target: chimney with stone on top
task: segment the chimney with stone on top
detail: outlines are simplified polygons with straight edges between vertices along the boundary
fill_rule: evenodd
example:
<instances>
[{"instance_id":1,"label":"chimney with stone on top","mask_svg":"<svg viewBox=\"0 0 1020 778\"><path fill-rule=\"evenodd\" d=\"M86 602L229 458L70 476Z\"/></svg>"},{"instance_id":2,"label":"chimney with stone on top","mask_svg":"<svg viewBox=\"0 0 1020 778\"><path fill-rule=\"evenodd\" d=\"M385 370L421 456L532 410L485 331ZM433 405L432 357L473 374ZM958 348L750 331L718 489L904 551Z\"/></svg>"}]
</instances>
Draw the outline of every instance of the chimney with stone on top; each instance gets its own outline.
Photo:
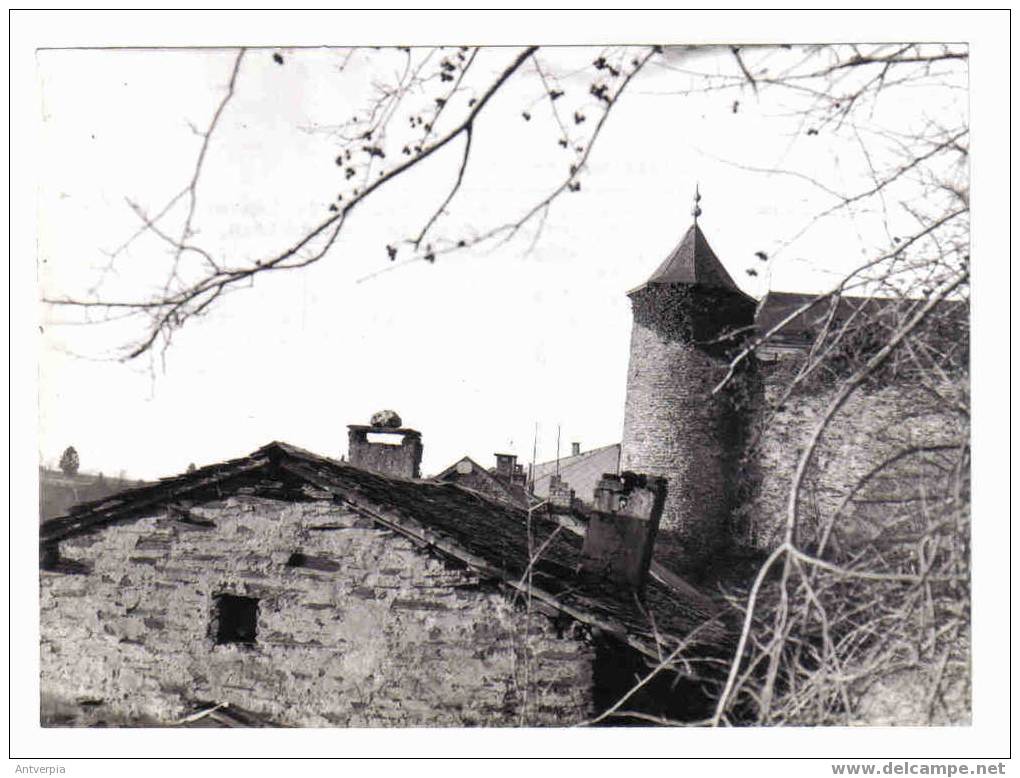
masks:
<instances>
[{"instance_id":1,"label":"chimney with stone on top","mask_svg":"<svg viewBox=\"0 0 1020 778\"><path fill-rule=\"evenodd\" d=\"M373 415L369 425L349 425L349 443L348 460L353 466L381 474L406 478L419 478L423 448L420 431L400 426L402 421L399 415L392 411L382 411Z\"/></svg>"}]
</instances>

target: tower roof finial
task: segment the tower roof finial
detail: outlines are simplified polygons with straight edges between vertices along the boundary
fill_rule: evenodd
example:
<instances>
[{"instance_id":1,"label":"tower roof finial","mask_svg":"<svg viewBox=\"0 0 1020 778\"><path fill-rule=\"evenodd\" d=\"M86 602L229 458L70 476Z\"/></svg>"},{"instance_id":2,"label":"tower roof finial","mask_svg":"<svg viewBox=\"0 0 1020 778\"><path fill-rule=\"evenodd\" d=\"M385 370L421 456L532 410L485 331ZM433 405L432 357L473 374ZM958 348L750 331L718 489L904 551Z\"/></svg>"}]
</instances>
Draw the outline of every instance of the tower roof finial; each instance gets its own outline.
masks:
<instances>
[{"instance_id":1,"label":"tower roof finial","mask_svg":"<svg viewBox=\"0 0 1020 778\"><path fill-rule=\"evenodd\" d=\"M692 211L692 214L694 218L694 223L696 224L698 218L702 212L699 204L701 199L698 183L696 181L696 185L694 199L694 207Z\"/></svg>"}]
</instances>

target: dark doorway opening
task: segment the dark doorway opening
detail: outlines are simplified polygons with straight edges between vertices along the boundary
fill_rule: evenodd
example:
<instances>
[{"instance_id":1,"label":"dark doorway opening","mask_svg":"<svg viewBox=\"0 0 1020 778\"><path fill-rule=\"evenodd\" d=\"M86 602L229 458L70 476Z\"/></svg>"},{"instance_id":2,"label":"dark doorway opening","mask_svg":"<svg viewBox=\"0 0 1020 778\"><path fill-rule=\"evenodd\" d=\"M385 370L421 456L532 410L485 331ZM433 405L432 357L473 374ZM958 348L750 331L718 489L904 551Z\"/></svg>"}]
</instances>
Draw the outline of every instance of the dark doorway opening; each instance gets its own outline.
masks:
<instances>
[{"instance_id":1,"label":"dark doorway opening","mask_svg":"<svg viewBox=\"0 0 1020 778\"><path fill-rule=\"evenodd\" d=\"M603 720L601 726L653 726L657 721L689 723L702 720L712 713L712 701L706 689L699 682L679 677L671 671L666 670L657 674L621 705L617 713ZM595 639L594 686L594 699L596 711L600 713L615 705L653 670L648 661L640 654L608 636Z\"/></svg>"}]
</instances>

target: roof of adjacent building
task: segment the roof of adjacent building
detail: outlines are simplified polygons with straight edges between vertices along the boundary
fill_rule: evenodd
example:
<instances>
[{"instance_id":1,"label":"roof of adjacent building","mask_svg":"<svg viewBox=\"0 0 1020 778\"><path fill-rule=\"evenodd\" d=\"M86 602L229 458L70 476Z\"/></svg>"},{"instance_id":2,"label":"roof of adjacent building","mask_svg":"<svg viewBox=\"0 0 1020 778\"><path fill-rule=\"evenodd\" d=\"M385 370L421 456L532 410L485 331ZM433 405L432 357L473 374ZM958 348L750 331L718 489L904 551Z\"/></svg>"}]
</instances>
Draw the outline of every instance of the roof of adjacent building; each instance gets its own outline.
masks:
<instances>
[{"instance_id":1,"label":"roof of adjacent building","mask_svg":"<svg viewBox=\"0 0 1020 778\"><path fill-rule=\"evenodd\" d=\"M775 329L769 340L779 345L809 346L831 317L831 327L835 329L856 319L863 327L871 329L885 325L895 327L900 317L917 306L920 300L913 298L849 296L834 297L829 294L814 294L770 291L758 304L755 322L759 334L763 336ZM937 305L940 320L946 323L949 335L960 334L967 321L968 305L965 300L944 300ZM833 300L837 301L833 311Z\"/></svg>"},{"instance_id":2,"label":"roof of adjacent building","mask_svg":"<svg viewBox=\"0 0 1020 778\"><path fill-rule=\"evenodd\" d=\"M639 289L651 284L667 284L678 283L713 288L723 289L747 296L734 281L714 252L695 221L689 228L680 242Z\"/></svg>"},{"instance_id":3,"label":"roof of adjacent building","mask_svg":"<svg viewBox=\"0 0 1020 778\"><path fill-rule=\"evenodd\" d=\"M543 497L548 495L550 479L558 472L561 477L574 491L577 498L590 503L593 499L595 486L604 474L618 472L621 446L616 443L547 462L534 464L532 474L534 493Z\"/></svg>"},{"instance_id":4,"label":"roof of adjacent building","mask_svg":"<svg viewBox=\"0 0 1020 778\"><path fill-rule=\"evenodd\" d=\"M831 298L812 294L769 291L759 303L755 321L758 331L764 335L779 326L773 337L782 340L812 340L828 318L831 310ZM856 311L873 315L880 310L882 301L874 298L846 296L838 299L835 316L845 320Z\"/></svg>"},{"instance_id":5,"label":"roof of adjacent building","mask_svg":"<svg viewBox=\"0 0 1020 778\"><path fill-rule=\"evenodd\" d=\"M45 522L39 529L43 548L53 549L61 540L131 522L158 511L217 500L233 494L250 494L289 500L330 499L415 542L424 550L471 567L482 577L527 594L536 607L567 616L608 633L650 657L658 659L661 643L688 639L703 646L724 646L732 636L715 603L661 567L653 568L642 599L604 580L579 575L582 539L550 515L524 510L451 483L382 476L275 441L244 457L209 466L74 508L69 515ZM542 549L533 561L528 549Z\"/></svg>"},{"instance_id":6,"label":"roof of adjacent building","mask_svg":"<svg viewBox=\"0 0 1020 778\"><path fill-rule=\"evenodd\" d=\"M458 481L457 475L470 475L477 476L488 484L490 489L490 495L499 497L523 507L529 505L529 499L527 491L523 485L509 482L492 469L487 469L480 465L471 458L466 455L430 479L437 481ZM462 473L458 467L465 463L471 466L470 473Z\"/></svg>"}]
</instances>

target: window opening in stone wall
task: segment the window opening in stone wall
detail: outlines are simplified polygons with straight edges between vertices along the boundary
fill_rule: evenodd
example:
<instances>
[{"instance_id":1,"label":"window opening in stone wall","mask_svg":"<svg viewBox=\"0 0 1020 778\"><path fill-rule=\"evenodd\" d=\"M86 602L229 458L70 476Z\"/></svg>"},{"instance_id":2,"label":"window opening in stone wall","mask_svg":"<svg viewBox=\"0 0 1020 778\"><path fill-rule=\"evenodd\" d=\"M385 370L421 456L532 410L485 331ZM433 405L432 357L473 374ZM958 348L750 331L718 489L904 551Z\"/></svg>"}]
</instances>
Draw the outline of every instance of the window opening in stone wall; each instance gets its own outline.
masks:
<instances>
[{"instance_id":1,"label":"window opening in stone wall","mask_svg":"<svg viewBox=\"0 0 1020 778\"><path fill-rule=\"evenodd\" d=\"M335 572L340 570L340 565L334 561L321 557L309 556L299 551L291 554L286 563L286 567L299 568L306 568L326 572Z\"/></svg>"},{"instance_id":2,"label":"window opening in stone wall","mask_svg":"<svg viewBox=\"0 0 1020 778\"><path fill-rule=\"evenodd\" d=\"M216 613L215 631L217 644L242 644L253 645L256 641L258 604L258 599L249 597L222 594L215 597Z\"/></svg>"}]
</instances>

